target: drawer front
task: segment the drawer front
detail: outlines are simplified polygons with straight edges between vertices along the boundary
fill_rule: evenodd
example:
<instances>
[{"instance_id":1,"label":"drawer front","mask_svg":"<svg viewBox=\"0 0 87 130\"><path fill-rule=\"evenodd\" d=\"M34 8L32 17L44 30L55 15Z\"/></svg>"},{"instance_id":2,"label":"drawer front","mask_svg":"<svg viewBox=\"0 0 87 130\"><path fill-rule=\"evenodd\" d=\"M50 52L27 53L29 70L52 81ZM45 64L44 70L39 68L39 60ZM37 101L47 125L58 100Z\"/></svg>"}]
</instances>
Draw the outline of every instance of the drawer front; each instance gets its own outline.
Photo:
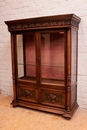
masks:
<instances>
[{"instance_id":1,"label":"drawer front","mask_svg":"<svg viewBox=\"0 0 87 130\"><path fill-rule=\"evenodd\" d=\"M41 102L42 104L54 106L59 107L65 108L65 103L66 99L65 92L61 92L52 90L43 90L45 89L41 90Z\"/></svg>"},{"instance_id":2,"label":"drawer front","mask_svg":"<svg viewBox=\"0 0 87 130\"><path fill-rule=\"evenodd\" d=\"M18 86L17 89L17 93L18 99L24 100L37 103L38 101L38 93L37 89L31 88L29 88L25 86Z\"/></svg>"}]
</instances>

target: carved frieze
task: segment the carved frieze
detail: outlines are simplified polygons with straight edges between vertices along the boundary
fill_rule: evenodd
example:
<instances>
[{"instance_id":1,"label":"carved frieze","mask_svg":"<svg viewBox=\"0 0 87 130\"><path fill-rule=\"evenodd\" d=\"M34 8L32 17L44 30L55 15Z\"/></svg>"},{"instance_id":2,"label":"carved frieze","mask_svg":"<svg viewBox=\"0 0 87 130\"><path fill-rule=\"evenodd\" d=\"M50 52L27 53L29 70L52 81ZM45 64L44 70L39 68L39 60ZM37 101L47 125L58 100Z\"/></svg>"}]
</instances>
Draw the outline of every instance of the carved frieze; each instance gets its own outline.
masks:
<instances>
[{"instance_id":1,"label":"carved frieze","mask_svg":"<svg viewBox=\"0 0 87 130\"><path fill-rule=\"evenodd\" d=\"M14 23L8 25L8 30L11 31L25 30L27 30L31 29L29 30L34 29L38 29L36 28L40 29L38 28L42 29L40 28L45 28L49 27L47 28L51 27L50 28L59 26L62 27L60 26L65 26L69 25L72 26L70 25L77 27L78 27L78 23L74 21L69 20L71 19L64 20L60 19L62 20L49 20L51 21L47 20L45 21L41 21L37 22L39 21L35 22L22 22L14 24Z\"/></svg>"}]
</instances>

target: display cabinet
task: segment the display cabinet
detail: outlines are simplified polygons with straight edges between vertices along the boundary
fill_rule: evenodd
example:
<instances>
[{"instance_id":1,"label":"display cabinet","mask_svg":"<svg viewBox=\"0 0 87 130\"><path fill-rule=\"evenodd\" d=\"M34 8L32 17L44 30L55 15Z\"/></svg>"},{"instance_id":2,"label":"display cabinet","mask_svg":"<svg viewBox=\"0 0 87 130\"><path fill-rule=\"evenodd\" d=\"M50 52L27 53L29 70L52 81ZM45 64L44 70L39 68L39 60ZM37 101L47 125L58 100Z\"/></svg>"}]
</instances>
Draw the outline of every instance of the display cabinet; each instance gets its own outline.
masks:
<instances>
[{"instance_id":1,"label":"display cabinet","mask_svg":"<svg viewBox=\"0 0 87 130\"><path fill-rule=\"evenodd\" d=\"M22 106L38 110L60 114L64 117L66 117L71 118L75 111L78 107L77 102L77 64L78 58L77 60L78 52L78 28L80 20L81 19L77 16L73 14L65 14L63 15L59 15L46 17L34 18L9 21L4 22L7 24L9 32L11 33L11 40L12 62L12 67L13 85L14 97L12 103L14 107L18 106Z\"/></svg>"}]
</instances>

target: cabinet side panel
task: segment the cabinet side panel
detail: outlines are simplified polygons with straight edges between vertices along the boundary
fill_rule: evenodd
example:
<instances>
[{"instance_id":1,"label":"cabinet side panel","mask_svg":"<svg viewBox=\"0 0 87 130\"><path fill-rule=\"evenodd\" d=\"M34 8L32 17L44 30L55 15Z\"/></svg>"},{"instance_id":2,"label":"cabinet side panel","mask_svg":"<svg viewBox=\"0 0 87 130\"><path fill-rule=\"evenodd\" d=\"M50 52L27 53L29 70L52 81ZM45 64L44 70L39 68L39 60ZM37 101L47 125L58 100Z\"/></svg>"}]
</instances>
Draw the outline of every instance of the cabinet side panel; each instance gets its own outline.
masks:
<instances>
[{"instance_id":1,"label":"cabinet side panel","mask_svg":"<svg viewBox=\"0 0 87 130\"><path fill-rule=\"evenodd\" d=\"M77 47L77 31L76 30L72 30L72 44L71 57L71 84L74 84L75 83L77 78L76 79L77 73L77 51L76 53Z\"/></svg>"},{"instance_id":2,"label":"cabinet side panel","mask_svg":"<svg viewBox=\"0 0 87 130\"><path fill-rule=\"evenodd\" d=\"M72 31L72 42L71 40L72 44L71 55L71 85L72 89L71 94L71 106L73 106L77 99L77 54L78 50L77 52L78 47L78 43L77 34L78 34L77 30L73 29L72 29L71 33Z\"/></svg>"}]
</instances>

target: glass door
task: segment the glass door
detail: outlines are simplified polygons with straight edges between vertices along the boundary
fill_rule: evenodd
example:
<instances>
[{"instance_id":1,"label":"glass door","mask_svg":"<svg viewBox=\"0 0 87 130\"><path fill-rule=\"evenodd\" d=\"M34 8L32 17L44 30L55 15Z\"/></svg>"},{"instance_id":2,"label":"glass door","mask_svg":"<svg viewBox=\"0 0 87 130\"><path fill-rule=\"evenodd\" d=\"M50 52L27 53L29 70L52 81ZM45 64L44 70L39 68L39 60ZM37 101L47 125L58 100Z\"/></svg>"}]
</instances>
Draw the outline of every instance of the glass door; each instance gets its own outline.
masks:
<instances>
[{"instance_id":1,"label":"glass door","mask_svg":"<svg viewBox=\"0 0 87 130\"><path fill-rule=\"evenodd\" d=\"M36 80L40 81L41 82L39 83L46 84L64 84L65 82L65 33L67 32L63 31L45 31L37 33L37 35L33 32L29 33L19 34L16 35L16 39L17 55L17 65L18 71L17 69L18 75L18 79L26 80L29 81L33 82L37 82ZM40 36L38 41L37 39L35 38L39 36ZM36 78L36 71L37 73L38 78ZM35 47L35 43L36 45L38 47ZM36 39L37 41L37 42L35 41ZM41 60L41 61L39 60L40 58ZM40 76L40 80L39 79Z\"/></svg>"},{"instance_id":2,"label":"glass door","mask_svg":"<svg viewBox=\"0 0 87 130\"><path fill-rule=\"evenodd\" d=\"M41 83L44 84L64 84L65 78L65 59L64 61L65 57L64 59L65 52L64 49L65 51L64 47L65 49L65 32L63 31L51 31L53 32L48 31L50 32L45 32L41 33Z\"/></svg>"},{"instance_id":3,"label":"glass door","mask_svg":"<svg viewBox=\"0 0 87 130\"><path fill-rule=\"evenodd\" d=\"M27 33L25 34L20 34L16 35L16 39L17 55L17 61L18 75L18 79L26 80L36 82L36 57L35 46L35 42L34 37L35 39L35 34L33 33Z\"/></svg>"}]
</instances>

